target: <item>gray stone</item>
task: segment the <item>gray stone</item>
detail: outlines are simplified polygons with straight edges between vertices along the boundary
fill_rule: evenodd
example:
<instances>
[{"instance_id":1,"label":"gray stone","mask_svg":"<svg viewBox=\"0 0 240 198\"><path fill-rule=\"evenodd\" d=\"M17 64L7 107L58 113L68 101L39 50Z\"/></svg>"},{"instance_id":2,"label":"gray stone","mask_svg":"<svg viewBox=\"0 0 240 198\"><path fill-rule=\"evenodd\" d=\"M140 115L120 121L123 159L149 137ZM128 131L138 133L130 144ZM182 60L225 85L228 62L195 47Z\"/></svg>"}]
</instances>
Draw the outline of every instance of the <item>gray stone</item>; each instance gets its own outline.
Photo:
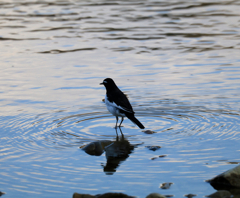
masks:
<instances>
[{"instance_id":1,"label":"gray stone","mask_svg":"<svg viewBox=\"0 0 240 198\"><path fill-rule=\"evenodd\" d=\"M125 140L126 139L122 139L119 141L115 141L110 144L109 145L105 147L106 156L107 160L109 158L121 158L128 157L129 154L133 148L134 147L130 145L129 141Z\"/></svg>"},{"instance_id":2,"label":"gray stone","mask_svg":"<svg viewBox=\"0 0 240 198\"><path fill-rule=\"evenodd\" d=\"M75 193L73 194L73 198L96 198L96 196L91 195L87 194L83 194Z\"/></svg>"},{"instance_id":3,"label":"gray stone","mask_svg":"<svg viewBox=\"0 0 240 198\"><path fill-rule=\"evenodd\" d=\"M196 194L188 194L183 196L186 196L184 197L191 198L197 196Z\"/></svg>"},{"instance_id":4,"label":"gray stone","mask_svg":"<svg viewBox=\"0 0 240 198\"><path fill-rule=\"evenodd\" d=\"M169 189L170 187L173 183L169 182L165 182L167 183L162 183L160 186L161 189Z\"/></svg>"},{"instance_id":5,"label":"gray stone","mask_svg":"<svg viewBox=\"0 0 240 198\"><path fill-rule=\"evenodd\" d=\"M86 145L82 147L79 147L83 150L88 154L91 155L100 156L104 151L105 147L112 143L112 141L106 140L102 140L100 141L92 142L87 145Z\"/></svg>"},{"instance_id":6,"label":"gray stone","mask_svg":"<svg viewBox=\"0 0 240 198\"><path fill-rule=\"evenodd\" d=\"M121 193L106 193L104 194L96 195L97 198L133 198L135 197L131 196Z\"/></svg>"},{"instance_id":7,"label":"gray stone","mask_svg":"<svg viewBox=\"0 0 240 198\"><path fill-rule=\"evenodd\" d=\"M167 198L165 196L158 193L153 193L149 194L146 198Z\"/></svg>"},{"instance_id":8,"label":"gray stone","mask_svg":"<svg viewBox=\"0 0 240 198\"><path fill-rule=\"evenodd\" d=\"M74 193L73 196L73 198L133 198L135 197L131 196L121 193L108 193L95 195L85 194Z\"/></svg>"},{"instance_id":9,"label":"gray stone","mask_svg":"<svg viewBox=\"0 0 240 198\"><path fill-rule=\"evenodd\" d=\"M209 195L205 197L216 198L231 198L231 193L228 191L224 190L220 190L210 195Z\"/></svg>"},{"instance_id":10,"label":"gray stone","mask_svg":"<svg viewBox=\"0 0 240 198\"><path fill-rule=\"evenodd\" d=\"M207 180L211 185L215 187L217 185L232 187L235 187L240 188L240 165L227 171L213 178L214 179Z\"/></svg>"},{"instance_id":11,"label":"gray stone","mask_svg":"<svg viewBox=\"0 0 240 198\"><path fill-rule=\"evenodd\" d=\"M150 150L155 151L160 149L162 147L160 146L146 146L146 148L148 148Z\"/></svg>"},{"instance_id":12,"label":"gray stone","mask_svg":"<svg viewBox=\"0 0 240 198\"><path fill-rule=\"evenodd\" d=\"M142 131L146 134L152 134L157 133L151 130L144 130L146 131Z\"/></svg>"}]
</instances>

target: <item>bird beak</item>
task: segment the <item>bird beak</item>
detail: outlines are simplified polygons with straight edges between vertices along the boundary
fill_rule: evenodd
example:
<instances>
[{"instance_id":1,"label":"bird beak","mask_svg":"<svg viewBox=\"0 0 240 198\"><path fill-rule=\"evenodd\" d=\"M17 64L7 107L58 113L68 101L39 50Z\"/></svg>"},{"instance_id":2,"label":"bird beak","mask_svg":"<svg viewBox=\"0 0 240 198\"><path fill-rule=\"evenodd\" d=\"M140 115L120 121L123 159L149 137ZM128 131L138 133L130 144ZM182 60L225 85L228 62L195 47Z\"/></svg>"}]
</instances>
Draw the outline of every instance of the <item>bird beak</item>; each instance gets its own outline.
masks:
<instances>
[{"instance_id":1,"label":"bird beak","mask_svg":"<svg viewBox=\"0 0 240 198\"><path fill-rule=\"evenodd\" d=\"M103 85L103 83L100 83L100 85Z\"/></svg>"}]
</instances>

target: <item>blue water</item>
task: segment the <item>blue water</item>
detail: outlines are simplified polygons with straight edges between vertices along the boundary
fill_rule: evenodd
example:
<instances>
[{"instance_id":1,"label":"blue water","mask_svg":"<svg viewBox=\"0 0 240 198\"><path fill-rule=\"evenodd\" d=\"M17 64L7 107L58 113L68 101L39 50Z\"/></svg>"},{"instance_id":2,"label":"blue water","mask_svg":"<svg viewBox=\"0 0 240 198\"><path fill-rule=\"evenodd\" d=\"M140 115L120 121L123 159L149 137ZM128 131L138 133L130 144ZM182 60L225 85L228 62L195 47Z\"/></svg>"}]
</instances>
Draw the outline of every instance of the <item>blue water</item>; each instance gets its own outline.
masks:
<instances>
[{"instance_id":1,"label":"blue water","mask_svg":"<svg viewBox=\"0 0 240 198\"><path fill-rule=\"evenodd\" d=\"M49 1L2 1L0 12L0 47L1 51L0 66L0 106L0 190L6 193L3 197L49 197L72 197L74 192L94 195L110 192L121 192L132 196L145 197L152 192L179 197L191 193L201 197L217 191L205 181L239 164L240 114L240 101L239 14L240 4L236 1L227 0L217 1L137 1ZM93 142L106 140L116 142L115 119L107 110L102 100L105 96L105 87L98 85L107 77L113 78L119 87L129 98L137 117L152 134L145 133L127 119L124 120L122 129L126 144L132 148L126 157L113 162L108 159L105 152L99 156L89 155L80 148ZM169 189L160 189L161 183L173 182ZM147 146L161 146L157 151L149 150Z\"/></svg>"}]
</instances>

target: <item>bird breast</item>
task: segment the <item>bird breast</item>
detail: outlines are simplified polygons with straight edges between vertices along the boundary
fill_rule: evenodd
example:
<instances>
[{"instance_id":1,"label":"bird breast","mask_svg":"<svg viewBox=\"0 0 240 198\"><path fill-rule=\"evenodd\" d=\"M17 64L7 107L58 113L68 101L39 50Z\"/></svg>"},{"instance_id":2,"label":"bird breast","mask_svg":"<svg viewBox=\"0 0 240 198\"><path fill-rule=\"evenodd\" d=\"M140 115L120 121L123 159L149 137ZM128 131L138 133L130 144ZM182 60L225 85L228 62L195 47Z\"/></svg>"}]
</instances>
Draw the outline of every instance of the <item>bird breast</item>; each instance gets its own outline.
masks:
<instances>
[{"instance_id":1,"label":"bird breast","mask_svg":"<svg viewBox=\"0 0 240 198\"><path fill-rule=\"evenodd\" d=\"M105 103L109 112L113 115L116 116L125 117L125 114L120 113L120 110L117 105L113 102L114 103L109 102L108 98L107 97L106 95L105 97Z\"/></svg>"}]
</instances>

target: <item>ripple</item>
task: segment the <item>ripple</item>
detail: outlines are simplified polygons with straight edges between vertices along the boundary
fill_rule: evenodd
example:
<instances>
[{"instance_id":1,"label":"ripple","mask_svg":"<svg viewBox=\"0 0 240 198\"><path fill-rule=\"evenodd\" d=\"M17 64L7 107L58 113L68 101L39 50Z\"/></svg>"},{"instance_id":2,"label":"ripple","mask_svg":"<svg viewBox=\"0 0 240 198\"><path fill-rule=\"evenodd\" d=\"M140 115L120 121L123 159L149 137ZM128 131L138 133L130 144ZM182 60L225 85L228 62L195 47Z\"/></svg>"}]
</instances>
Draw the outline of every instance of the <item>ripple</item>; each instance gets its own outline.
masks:
<instances>
[{"instance_id":1,"label":"ripple","mask_svg":"<svg viewBox=\"0 0 240 198\"><path fill-rule=\"evenodd\" d=\"M140 197L146 192L158 190L160 183L171 182L175 185L167 190L176 197L181 197L188 192L189 188L194 189L194 194L203 197L213 190L202 182L211 176L223 172L229 167L239 162L239 92L239 2L234 0L210 1L201 0L191 1L77 1L20 1L0 1L1 47L2 51L1 111L0 124L1 130L0 161L1 189L11 197L69 197L74 191L89 194L102 194L108 191L123 191L132 190L130 194ZM108 155L90 156L78 148L96 141L117 142L114 117L110 115L97 98L104 92L97 88L96 81L109 76L119 81L119 85L130 94L137 117L151 133L145 133L127 119L123 123L122 131L129 144L134 146L134 150L123 160L116 164L112 175L105 175L104 169L111 167L112 161L105 160ZM156 151L148 150L152 146L162 147Z\"/></svg>"},{"instance_id":2,"label":"ripple","mask_svg":"<svg viewBox=\"0 0 240 198\"><path fill-rule=\"evenodd\" d=\"M2 155L11 157L16 155L16 153L21 153L20 157L39 150L40 149L55 149L67 147L76 147L95 140L100 140L111 139L115 137L115 132L113 128L116 119L107 112L91 112L81 113L64 110L59 110L35 116L31 114L23 114L10 118L6 118L2 117L0 125L3 131L1 138L0 137L3 146L1 150ZM204 141L216 140L240 140L238 129L240 118L238 112L230 112L209 110L202 107L179 106L176 109L176 103L173 107L167 107L159 109L155 108L148 108L147 112L136 108L136 115L144 124L146 128L157 132L156 136L171 144L187 137L193 136L195 138L200 138ZM125 118L123 132L131 141L131 138L138 142L144 142L142 135L137 127ZM18 150L12 150L16 148L17 146Z\"/></svg>"},{"instance_id":3,"label":"ripple","mask_svg":"<svg viewBox=\"0 0 240 198\"><path fill-rule=\"evenodd\" d=\"M65 50L60 50L56 49L47 51L38 52L38 53L49 54L53 54L66 53L70 52L83 51L94 50L97 48L78 48L80 49Z\"/></svg>"}]
</instances>

